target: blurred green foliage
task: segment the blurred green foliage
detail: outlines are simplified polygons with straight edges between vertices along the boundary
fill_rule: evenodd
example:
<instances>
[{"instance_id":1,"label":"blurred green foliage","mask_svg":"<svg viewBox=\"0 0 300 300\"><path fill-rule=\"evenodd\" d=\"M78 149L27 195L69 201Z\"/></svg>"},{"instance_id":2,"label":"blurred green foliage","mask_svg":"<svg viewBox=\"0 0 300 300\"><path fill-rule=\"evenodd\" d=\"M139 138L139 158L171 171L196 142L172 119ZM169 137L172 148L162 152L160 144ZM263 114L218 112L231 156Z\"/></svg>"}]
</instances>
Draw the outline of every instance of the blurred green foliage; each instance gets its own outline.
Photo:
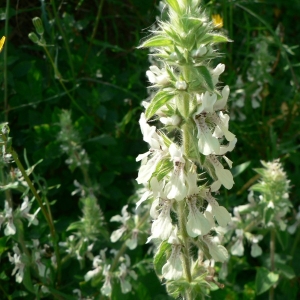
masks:
<instances>
[{"instance_id":1,"label":"blurred green foliage","mask_svg":"<svg viewBox=\"0 0 300 300\"><path fill-rule=\"evenodd\" d=\"M119 212L134 192L138 165L134 158L147 150L141 136L138 121L142 108L140 104L147 97L145 72L149 65L147 51L135 49L159 13L156 7L159 2L152 0L118 0L42 1L11 1L7 16L4 0L0 6L0 36L7 35L6 50L0 54L1 122L9 121L14 146L21 158L25 148L30 165L42 159L44 160L34 169L49 187L61 186L48 190L48 198L56 202L53 211L58 233L63 235L69 223L79 216L79 196L70 196L74 188L74 180L83 181L82 174L78 169L72 170L64 163L68 157L62 152L58 138L59 130L59 115L63 109L71 110L73 122L91 162L89 171L94 184L98 186L99 203L106 221ZM239 140L236 150L229 155L236 167L248 162L245 168L236 168L235 187L219 196L230 211L234 206L246 202L248 189L255 178L254 168L260 166L260 160L268 161L280 158L291 181L290 199L296 209L299 205L300 185L297 184L300 172L299 144L300 140L299 96L300 84L300 52L297 39L300 35L300 2L279 0L250 1L205 0L207 13L221 15L224 23L223 29L234 42L221 46L220 50L225 56L219 59L227 66L222 78L231 88L230 106L236 118L229 126ZM256 267L263 265L264 258L245 257L233 259L228 266L228 277L224 282L226 287L211 294L213 299L264 299L265 295L255 296L254 287ZM135 288L138 299L163 299L164 292L154 274L142 270L143 275ZM45 30L44 37L59 73L55 73L42 48L28 39L28 34L35 30L31 19L37 16L42 18ZM297 299L299 295L299 276L291 281L282 280L275 299ZM296 274L300 274L300 245L293 252L291 263ZM137 252L134 263L138 262L145 254L147 247ZM20 202L18 194L12 194L15 205ZM13 292L14 279L10 279L9 291ZM290 247L292 240L285 238L286 248ZM8 281L2 270L2 280ZM60 80L66 87L68 94L61 85ZM153 281L153 287L148 284Z\"/></svg>"}]
</instances>

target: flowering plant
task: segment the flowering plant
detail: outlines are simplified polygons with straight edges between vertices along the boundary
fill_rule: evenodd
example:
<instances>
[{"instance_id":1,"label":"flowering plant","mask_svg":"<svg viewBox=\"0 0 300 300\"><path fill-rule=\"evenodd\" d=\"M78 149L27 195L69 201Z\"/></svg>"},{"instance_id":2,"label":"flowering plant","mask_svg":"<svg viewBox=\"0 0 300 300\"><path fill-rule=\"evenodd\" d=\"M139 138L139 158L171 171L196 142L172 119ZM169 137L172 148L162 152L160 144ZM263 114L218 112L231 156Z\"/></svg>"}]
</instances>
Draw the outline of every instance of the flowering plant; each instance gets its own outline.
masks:
<instances>
[{"instance_id":1,"label":"flowering plant","mask_svg":"<svg viewBox=\"0 0 300 300\"><path fill-rule=\"evenodd\" d=\"M159 21L158 28L152 31L152 35L140 45L140 48L152 48L152 55L156 64L150 67L146 74L155 92L148 103L144 101L145 113L142 113L139 121L144 141L150 145L149 151L137 157L137 161L142 161L136 182L146 185L149 190L138 204L150 198L152 202L150 212L153 221L148 242L153 240L157 247L154 259L154 267L159 277L165 280L169 294L175 297L182 296L186 299L195 299L196 295L205 295L211 283L221 286L214 278L214 262L225 262L228 258L227 250L221 245L224 229L231 220L231 216L226 209L218 203L213 194L218 192L222 185L227 189L231 189L234 183L230 169L233 163L224 155L234 149L237 139L228 129L229 116L226 112L229 93L229 86L219 83L219 76L224 72L225 66L220 63L213 68L213 61L221 56L213 46L218 43L229 41L227 37L215 31L215 24L209 21L198 0L187 0L183 1L167 0L168 21ZM152 121L160 121L159 128L148 123ZM224 162L229 168L224 167Z\"/></svg>"}]
</instances>

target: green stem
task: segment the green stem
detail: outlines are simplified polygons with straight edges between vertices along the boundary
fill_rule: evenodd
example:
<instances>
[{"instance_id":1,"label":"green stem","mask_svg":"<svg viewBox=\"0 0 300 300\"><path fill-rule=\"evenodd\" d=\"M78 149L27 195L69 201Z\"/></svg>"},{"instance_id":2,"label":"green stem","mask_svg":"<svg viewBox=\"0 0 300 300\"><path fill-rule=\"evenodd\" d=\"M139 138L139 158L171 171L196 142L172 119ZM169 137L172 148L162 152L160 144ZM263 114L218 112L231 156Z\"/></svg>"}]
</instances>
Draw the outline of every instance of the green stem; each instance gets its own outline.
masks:
<instances>
[{"instance_id":1,"label":"green stem","mask_svg":"<svg viewBox=\"0 0 300 300\"><path fill-rule=\"evenodd\" d=\"M298 90L300 89L300 85L299 84L298 79L294 71L294 69L290 61L286 50L283 44L278 36L274 31L268 22L258 15L251 10L244 6L238 3L235 3L236 6L244 10L257 19L263 24L264 24L269 31L273 36L274 39L280 49L282 53L282 55L286 61L288 66L291 73L292 78L297 89Z\"/></svg>"},{"instance_id":2,"label":"green stem","mask_svg":"<svg viewBox=\"0 0 300 300\"><path fill-rule=\"evenodd\" d=\"M42 45L43 48L52 66L56 77L64 90L68 96L75 107L89 120L91 124L96 126L98 129L102 129L99 126L95 125L93 121L90 117L80 106L76 101L69 91L66 87L61 76L59 71L52 58L46 46L44 45Z\"/></svg>"},{"instance_id":3,"label":"green stem","mask_svg":"<svg viewBox=\"0 0 300 300\"><path fill-rule=\"evenodd\" d=\"M126 242L124 242L121 247L114 259L111 266L110 271L111 272L113 272L117 266L120 258L123 254L127 248L126 244L124 243Z\"/></svg>"},{"instance_id":4,"label":"green stem","mask_svg":"<svg viewBox=\"0 0 300 300\"><path fill-rule=\"evenodd\" d=\"M300 230L297 230L297 232L296 236L293 241L293 244L291 252L291 256L294 257L294 254L297 248L300 238Z\"/></svg>"},{"instance_id":5,"label":"green stem","mask_svg":"<svg viewBox=\"0 0 300 300\"><path fill-rule=\"evenodd\" d=\"M82 70L86 62L90 52L92 45L94 39L96 35L99 23L101 17L102 9L104 2L104 0L100 0L100 2L98 6L98 9L96 18L92 34L90 40L88 48L82 64L81 69Z\"/></svg>"},{"instance_id":6,"label":"green stem","mask_svg":"<svg viewBox=\"0 0 300 300\"><path fill-rule=\"evenodd\" d=\"M177 212L179 223L179 230L182 240L183 247L182 248L183 256L182 254L182 259L183 267L185 275L186 278L189 283L192 282L191 270L189 249L190 245L189 241L189 237L186 231L186 222L187 224L185 213L184 201L179 201L178 204L177 208ZM185 292L187 300L192 300L190 291L186 290Z\"/></svg>"},{"instance_id":7,"label":"green stem","mask_svg":"<svg viewBox=\"0 0 300 300\"><path fill-rule=\"evenodd\" d=\"M180 234L182 238L183 246L183 262L185 274L188 281L189 282L193 281L192 280L190 264L189 246L189 238L186 231L186 221L185 214L184 201L180 201L178 204L178 208L177 210L179 221L179 226Z\"/></svg>"},{"instance_id":8,"label":"green stem","mask_svg":"<svg viewBox=\"0 0 300 300\"><path fill-rule=\"evenodd\" d=\"M4 104L5 122L9 121L8 120L8 84L7 65L7 41L6 39L4 46L4 54L3 73L3 78L4 98ZM5 36L7 39L8 34L8 30L9 14L10 0L7 0L6 3L6 10L5 15L6 13L5 24Z\"/></svg>"},{"instance_id":9,"label":"green stem","mask_svg":"<svg viewBox=\"0 0 300 300\"><path fill-rule=\"evenodd\" d=\"M65 47L68 55L68 59L71 71L72 77L72 81L75 82L75 73L73 64L72 59L71 51L70 50L69 43L66 36L64 31L61 25L60 20L58 16L56 7L55 2L56 1L52 0L51 3L54 15L55 20L61 35L64 41Z\"/></svg>"},{"instance_id":10,"label":"green stem","mask_svg":"<svg viewBox=\"0 0 300 300\"><path fill-rule=\"evenodd\" d=\"M10 153L11 153L13 158L15 162L22 174L30 189L38 203L50 229L50 233L52 238L53 243L56 257L57 264L58 284L59 286L61 279L61 266L60 255L59 251L58 240L54 225L52 219L47 210L43 204L43 202L34 186L32 182L28 176L23 166L18 157L17 153L12 149L11 149ZM4 135L2 138L5 139Z\"/></svg>"},{"instance_id":11,"label":"green stem","mask_svg":"<svg viewBox=\"0 0 300 300\"><path fill-rule=\"evenodd\" d=\"M270 241L270 271L273 272L274 272L275 268L275 258L274 260L275 254L275 230L276 229L272 228L270 234L271 234ZM274 287L273 285L270 289L269 294L269 300L274 300Z\"/></svg>"},{"instance_id":12,"label":"green stem","mask_svg":"<svg viewBox=\"0 0 300 300\"><path fill-rule=\"evenodd\" d=\"M8 201L10 207L13 207L12 199L11 195L11 191L8 189L7 189L3 192L5 192L5 196L7 201ZM3 169L4 166L1 166L0 176L1 178L1 183L3 186L6 185L7 181L4 174Z\"/></svg>"}]
</instances>

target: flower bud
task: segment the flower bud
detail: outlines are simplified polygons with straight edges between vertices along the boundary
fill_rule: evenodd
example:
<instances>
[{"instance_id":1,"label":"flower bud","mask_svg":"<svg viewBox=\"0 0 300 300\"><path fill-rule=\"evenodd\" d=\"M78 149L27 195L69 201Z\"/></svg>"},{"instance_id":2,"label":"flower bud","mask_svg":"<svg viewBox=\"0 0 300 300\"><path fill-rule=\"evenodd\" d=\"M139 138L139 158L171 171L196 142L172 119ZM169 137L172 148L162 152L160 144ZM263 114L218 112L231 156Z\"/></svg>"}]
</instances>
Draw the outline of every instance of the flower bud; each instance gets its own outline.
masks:
<instances>
[{"instance_id":1,"label":"flower bud","mask_svg":"<svg viewBox=\"0 0 300 300\"><path fill-rule=\"evenodd\" d=\"M43 35L44 31L44 29L42 21L39 17L36 17L32 19L33 24L35 27L36 31L39 35Z\"/></svg>"},{"instance_id":2,"label":"flower bud","mask_svg":"<svg viewBox=\"0 0 300 300\"><path fill-rule=\"evenodd\" d=\"M37 35L33 32L32 32L28 34L29 39L33 41L32 42L36 43L37 45L39 43L39 39Z\"/></svg>"}]
</instances>

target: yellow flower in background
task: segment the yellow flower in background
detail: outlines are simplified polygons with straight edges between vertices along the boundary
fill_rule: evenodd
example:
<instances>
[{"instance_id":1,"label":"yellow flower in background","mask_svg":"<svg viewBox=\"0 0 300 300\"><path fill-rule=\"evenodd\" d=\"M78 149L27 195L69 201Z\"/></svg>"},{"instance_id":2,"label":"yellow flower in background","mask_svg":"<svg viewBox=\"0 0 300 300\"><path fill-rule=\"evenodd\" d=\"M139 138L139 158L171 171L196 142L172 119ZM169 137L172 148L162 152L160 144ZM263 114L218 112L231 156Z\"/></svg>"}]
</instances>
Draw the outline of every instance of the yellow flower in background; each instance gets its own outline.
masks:
<instances>
[{"instance_id":1,"label":"yellow flower in background","mask_svg":"<svg viewBox=\"0 0 300 300\"><path fill-rule=\"evenodd\" d=\"M223 26L223 21L222 17L218 14L214 14L213 16L212 14L212 20L214 24L215 27L218 28L222 28Z\"/></svg>"},{"instance_id":2,"label":"yellow flower in background","mask_svg":"<svg viewBox=\"0 0 300 300\"><path fill-rule=\"evenodd\" d=\"M2 51L5 41L6 37L5 39L5 36L3 36L0 41L0 53Z\"/></svg>"}]
</instances>

